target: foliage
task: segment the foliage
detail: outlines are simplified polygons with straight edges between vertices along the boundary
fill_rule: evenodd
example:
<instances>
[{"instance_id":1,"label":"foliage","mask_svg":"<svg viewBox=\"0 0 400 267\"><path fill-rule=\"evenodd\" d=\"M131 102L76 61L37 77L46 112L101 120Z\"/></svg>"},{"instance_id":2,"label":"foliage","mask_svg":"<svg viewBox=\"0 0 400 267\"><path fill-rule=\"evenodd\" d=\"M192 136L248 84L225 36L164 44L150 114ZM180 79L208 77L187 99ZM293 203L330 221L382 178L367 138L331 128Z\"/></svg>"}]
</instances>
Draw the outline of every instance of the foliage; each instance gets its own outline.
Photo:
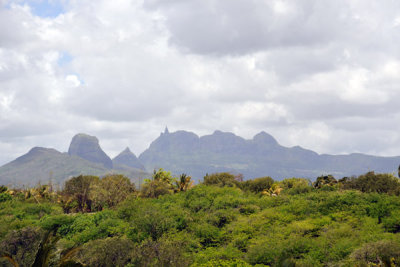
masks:
<instances>
[{"instance_id":1,"label":"foliage","mask_svg":"<svg viewBox=\"0 0 400 267\"><path fill-rule=\"evenodd\" d=\"M344 189L354 189L369 193L369 192L384 193L396 194L397 196L400 192L400 179L391 174L377 174L374 172L368 172L367 174L361 175L357 178L343 179L342 182Z\"/></svg>"},{"instance_id":2,"label":"foliage","mask_svg":"<svg viewBox=\"0 0 400 267\"><path fill-rule=\"evenodd\" d=\"M168 194L172 194L174 192L174 188L173 184L176 179L172 177L171 173L163 170L161 167L158 171L154 170L154 172L151 180L145 180L145 184L142 187L139 195L142 197L149 198L156 198L162 195Z\"/></svg>"},{"instance_id":3,"label":"foliage","mask_svg":"<svg viewBox=\"0 0 400 267\"><path fill-rule=\"evenodd\" d=\"M316 181L313 184L314 187L317 188L321 188L325 186L332 186L336 184L337 184L337 180L331 175L324 175L326 176L321 176L317 177Z\"/></svg>"},{"instance_id":4,"label":"foliage","mask_svg":"<svg viewBox=\"0 0 400 267\"><path fill-rule=\"evenodd\" d=\"M177 179L175 183L176 183L176 191L178 192L182 192L186 191L191 188L193 187L193 182L191 179L191 177L185 174L181 174L179 178L180 179Z\"/></svg>"},{"instance_id":5,"label":"foliage","mask_svg":"<svg viewBox=\"0 0 400 267\"><path fill-rule=\"evenodd\" d=\"M125 266L130 263L132 257L131 255L135 248L135 243L125 238L113 237L108 238L90 241L83 245L76 254L73 260L86 266L96 266L100 267L115 266Z\"/></svg>"},{"instance_id":6,"label":"foliage","mask_svg":"<svg viewBox=\"0 0 400 267\"><path fill-rule=\"evenodd\" d=\"M35 260L43 236L43 232L39 228L35 227L27 227L25 228L11 231L0 243L0 253L2 257L6 255L16 262L21 266L32 266Z\"/></svg>"},{"instance_id":7,"label":"foliage","mask_svg":"<svg viewBox=\"0 0 400 267\"><path fill-rule=\"evenodd\" d=\"M248 180L240 183L239 187L243 190L246 190L255 193L260 193L264 191L268 191L272 186L274 184L274 180L270 177L260 177L262 178L257 178L252 180Z\"/></svg>"},{"instance_id":8,"label":"foliage","mask_svg":"<svg viewBox=\"0 0 400 267\"><path fill-rule=\"evenodd\" d=\"M89 196L93 203L92 204L97 210L101 210L104 206L109 208L114 207L123 201L131 194L135 191L135 186L131 183L130 179L122 175L111 174L104 177L102 179L91 184L90 192Z\"/></svg>"},{"instance_id":9,"label":"foliage","mask_svg":"<svg viewBox=\"0 0 400 267\"><path fill-rule=\"evenodd\" d=\"M234 175L226 172L222 172L222 173L207 174L203 179L203 184L206 185L214 185L223 187L224 186L234 186L238 183L237 182Z\"/></svg>"},{"instance_id":10,"label":"foliage","mask_svg":"<svg viewBox=\"0 0 400 267\"><path fill-rule=\"evenodd\" d=\"M123 175L111 174L100 179L98 176L85 176L81 175L70 179L65 184L64 190L62 192L63 200L62 198L63 207L65 212L86 212L99 211L106 207L111 208L122 202L135 191L135 187L128 178Z\"/></svg>"},{"instance_id":11,"label":"foliage","mask_svg":"<svg viewBox=\"0 0 400 267\"><path fill-rule=\"evenodd\" d=\"M312 191L311 183L308 179L302 178L288 178L279 182L279 185L282 189L285 194L293 195L298 194L308 193Z\"/></svg>"},{"instance_id":12,"label":"foliage","mask_svg":"<svg viewBox=\"0 0 400 267\"><path fill-rule=\"evenodd\" d=\"M4 202L8 201L12 199L11 195L7 193L0 193L0 202Z\"/></svg>"},{"instance_id":13,"label":"foliage","mask_svg":"<svg viewBox=\"0 0 400 267\"><path fill-rule=\"evenodd\" d=\"M89 176L79 175L81 176L74 177L68 180L65 184L63 192L64 200L64 208L65 212L75 211L80 212L90 212L92 209L92 201L90 198L91 191L94 184L99 182L99 177L95 176Z\"/></svg>"},{"instance_id":14,"label":"foliage","mask_svg":"<svg viewBox=\"0 0 400 267\"><path fill-rule=\"evenodd\" d=\"M5 186L3 185L0 185L0 194L5 192L9 189Z\"/></svg>"},{"instance_id":15,"label":"foliage","mask_svg":"<svg viewBox=\"0 0 400 267\"><path fill-rule=\"evenodd\" d=\"M238 181L228 173L207 175L204 183L191 187L187 186L188 176L182 175L177 179L162 169L157 171L140 192L134 192L132 183L122 176L113 175L102 178L76 178L68 190L64 190L56 196L71 197L77 205L69 211L78 211L78 199L89 191L81 206L86 213L61 214L65 203L59 203L51 198L36 196L39 201L32 197L25 198L26 191L9 190L1 194L8 194L12 198L0 203L0 249L5 258L0 261L0 265L14 261L21 266L30 266L34 263L55 266L254 266L398 266L400 262L400 199L393 190L397 183L390 174L367 174L335 182L328 176L323 176L312 186L308 180L297 178L274 181L268 177L242 182ZM45 192L41 186L29 192ZM382 182L389 181L389 187Z\"/></svg>"},{"instance_id":16,"label":"foliage","mask_svg":"<svg viewBox=\"0 0 400 267\"><path fill-rule=\"evenodd\" d=\"M379 241L365 244L360 248L355 250L349 257L358 265L369 266L373 265L378 266L398 266L400 263L400 245L394 241L387 240L383 240Z\"/></svg>"}]
</instances>

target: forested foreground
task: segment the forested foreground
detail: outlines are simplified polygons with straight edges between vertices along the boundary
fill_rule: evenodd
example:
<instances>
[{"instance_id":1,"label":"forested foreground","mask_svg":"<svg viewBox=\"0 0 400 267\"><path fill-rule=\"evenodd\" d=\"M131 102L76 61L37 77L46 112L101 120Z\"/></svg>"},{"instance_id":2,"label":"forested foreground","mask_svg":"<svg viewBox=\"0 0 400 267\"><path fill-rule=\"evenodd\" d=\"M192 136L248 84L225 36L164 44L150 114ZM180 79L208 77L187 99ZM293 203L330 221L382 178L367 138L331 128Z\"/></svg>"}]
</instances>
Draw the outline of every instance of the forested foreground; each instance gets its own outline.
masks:
<instances>
[{"instance_id":1,"label":"forested foreground","mask_svg":"<svg viewBox=\"0 0 400 267\"><path fill-rule=\"evenodd\" d=\"M186 174L174 179L169 172L159 170L137 190L125 176L111 175L101 178L90 176L75 177L66 182L62 190L54 191L48 184L29 189L14 190L0 186L0 240L1 266L255 266L400 266L400 180L390 174L376 174L371 172L361 176L337 180L331 176L321 176L312 184L307 179L292 178L277 182L268 177L246 181L227 173L206 175L202 184L194 186Z\"/></svg>"}]
</instances>

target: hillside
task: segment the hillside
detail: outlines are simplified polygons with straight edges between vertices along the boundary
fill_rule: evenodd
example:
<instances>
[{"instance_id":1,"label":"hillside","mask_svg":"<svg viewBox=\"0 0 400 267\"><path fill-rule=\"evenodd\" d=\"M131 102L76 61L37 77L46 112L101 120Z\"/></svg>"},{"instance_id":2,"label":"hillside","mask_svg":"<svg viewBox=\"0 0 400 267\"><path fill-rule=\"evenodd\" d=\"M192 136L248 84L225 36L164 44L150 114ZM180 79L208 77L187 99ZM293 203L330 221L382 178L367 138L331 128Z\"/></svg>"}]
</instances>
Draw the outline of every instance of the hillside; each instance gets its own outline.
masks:
<instances>
[{"instance_id":1,"label":"hillside","mask_svg":"<svg viewBox=\"0 0 400 267\"><path fill-rule=\"evenodd\" d=\"M138 185L143 178L150 177L143 168L135 168L135 166L129 166L130 158L126 159L126 165L120 164L113 167L112 161L104 152L101 148L98 141L95 137L82 134L78 134L72 139L69 151L69 153L62 153L54 149L37 147L33 148L26 154L5 165L0 168L0 184L11 185L15 187L32 186L40 182L47 183L51 180L54 183L62 186L65 180L69 178L80 174L101 176L112 173L119 173L127 176Z\"/></svg>"},{"instance_id":2,"label":"hillside","mask_svg":"<svg viewBox=\"0 0 400 267\"><path fill-rule=\"evenodd\" d=\"M171 133L167 130L159 135L138 158L127 148L112 160L102 149L97 138L86 134L78 134L72 138L68 153L62 153L53 149L37 148L32 149L29 153L0 168L0 183L19 185L33 185L40 181L47 181L51 178L60 183L71 176L82 174L103 175L107 173L120 173L126 175L137 182L149 177L149 173L156 169L162 168L170 171L176 176L185 173L191 176L197 181L201 180L207 173L228 172L235 174L243 174L245 179L268 176L278 180L290 177L302 177L313 179L324 174L331 174L337 177L358 175L371 170L378 172L397 173L397 169L400 163L400 157L380 157L361 154L339 155L321 155L315 152L298 146L292 147L286 147L279 144L274 137L265 132L260 132L251 139L247 140L232 133L216 131L212 134L199 137L193 133L185 131L179 131Z\"/></svg>"},{"instance_id":3,"label":"hillside","mask_svg":"<svg viewBox=\"0 0 400 267\"><path fill-rule=\"evenodd\" d=\"M248 140L228 132L215 131L213 134L200 137L193 133L184 131L179 131L172 133L166 131L151 143L150 147L139 156L139 160L143 163L148 170L161 167L171 171L176 174L186 172L199 180L207 173L227 171L234 173L241 173L248 179L267 175L279 180L288 177L305 177L313 179L322 174L332 174L338 177L357 175L372 170L379 172L397 172L397 168L400 163L400 157L380 157L361 154L341 155L320 155L313 151L297 146L291 148L282 146L268 133L262 132L256 135L252 139Z\"/></svg>"},{"instance_id":4,"label":"hillside","mask_svg":"<svg viewBox=\"0 0 400 267\"><path fill-rule=\"evenodd\" d=\"M55 192L44 186L27 190L8 190L0 187L0 266L11 266L10 262L15 261L21 266L48 266L42 263L47 261L50 266L104 266L183 267L234 266L239 267L264 266L400 266L400 180L390 174L376 174L371 172L354 179L338 181L331 177L322 177L312 185L305 179L292 178L277 182L268 177L241 182L236 181L234 176L224 173L208 176L203 183L180 190L178 186L167 179L169 173L160 171L139 190L134 189L128 179L117 175L104 178L82 176L71 179L63 192ZM47 248L50 253L44 254L42 248ZM168 190L158 190L161 186ZM147 194L157 191L157 195Z\"/></svg>"}]
</instances>

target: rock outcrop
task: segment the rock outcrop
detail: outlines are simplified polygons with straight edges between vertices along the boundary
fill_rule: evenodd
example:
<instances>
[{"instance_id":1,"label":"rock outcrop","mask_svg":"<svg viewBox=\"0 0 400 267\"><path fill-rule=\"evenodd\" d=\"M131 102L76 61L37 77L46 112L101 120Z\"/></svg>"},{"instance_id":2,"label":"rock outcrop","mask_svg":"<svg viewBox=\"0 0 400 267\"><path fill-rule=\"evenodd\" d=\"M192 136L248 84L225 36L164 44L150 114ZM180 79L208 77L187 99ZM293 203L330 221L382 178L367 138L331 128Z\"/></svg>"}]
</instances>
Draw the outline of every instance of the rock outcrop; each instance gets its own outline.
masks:
<instances>
[{"instance_id":1,"label":"rock outcrop","mask_svg":"<svg viewBox=\"0 0 400 267\"><path fill-rule=\"evenodd\" d=\"M99 144L97 137L81 133L74 136L71 142L68 152L69 155L73 155L78 156L91 162L98 163L102 164L105 167L110 169L113 168L113 164L110 158L101 148Z\"/></svg>"}]
</instances>

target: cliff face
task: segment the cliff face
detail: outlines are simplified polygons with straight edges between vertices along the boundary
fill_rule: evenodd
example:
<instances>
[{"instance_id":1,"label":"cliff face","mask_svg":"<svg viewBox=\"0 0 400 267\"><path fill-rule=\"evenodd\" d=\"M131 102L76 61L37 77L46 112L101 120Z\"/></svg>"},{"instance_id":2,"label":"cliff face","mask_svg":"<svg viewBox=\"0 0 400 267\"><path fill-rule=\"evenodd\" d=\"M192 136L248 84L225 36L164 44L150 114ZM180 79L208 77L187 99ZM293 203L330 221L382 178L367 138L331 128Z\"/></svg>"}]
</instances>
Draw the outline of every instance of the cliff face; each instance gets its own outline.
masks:
<instances>
[{"instance_id":1,"label":"cliff face","mask_svg":"<svg viewBox=\"0 0 400 267\"><path fill-rule=\"evenodd\" d=\"M94 136L83 134L78 134L73 137L69 149L68 154L72 156L78 156L91 162L98 163L102 164L105 167L111 169L113 166L112 160L110 158L100 147L98 139Z\"/></svg>"}]
</instances>

